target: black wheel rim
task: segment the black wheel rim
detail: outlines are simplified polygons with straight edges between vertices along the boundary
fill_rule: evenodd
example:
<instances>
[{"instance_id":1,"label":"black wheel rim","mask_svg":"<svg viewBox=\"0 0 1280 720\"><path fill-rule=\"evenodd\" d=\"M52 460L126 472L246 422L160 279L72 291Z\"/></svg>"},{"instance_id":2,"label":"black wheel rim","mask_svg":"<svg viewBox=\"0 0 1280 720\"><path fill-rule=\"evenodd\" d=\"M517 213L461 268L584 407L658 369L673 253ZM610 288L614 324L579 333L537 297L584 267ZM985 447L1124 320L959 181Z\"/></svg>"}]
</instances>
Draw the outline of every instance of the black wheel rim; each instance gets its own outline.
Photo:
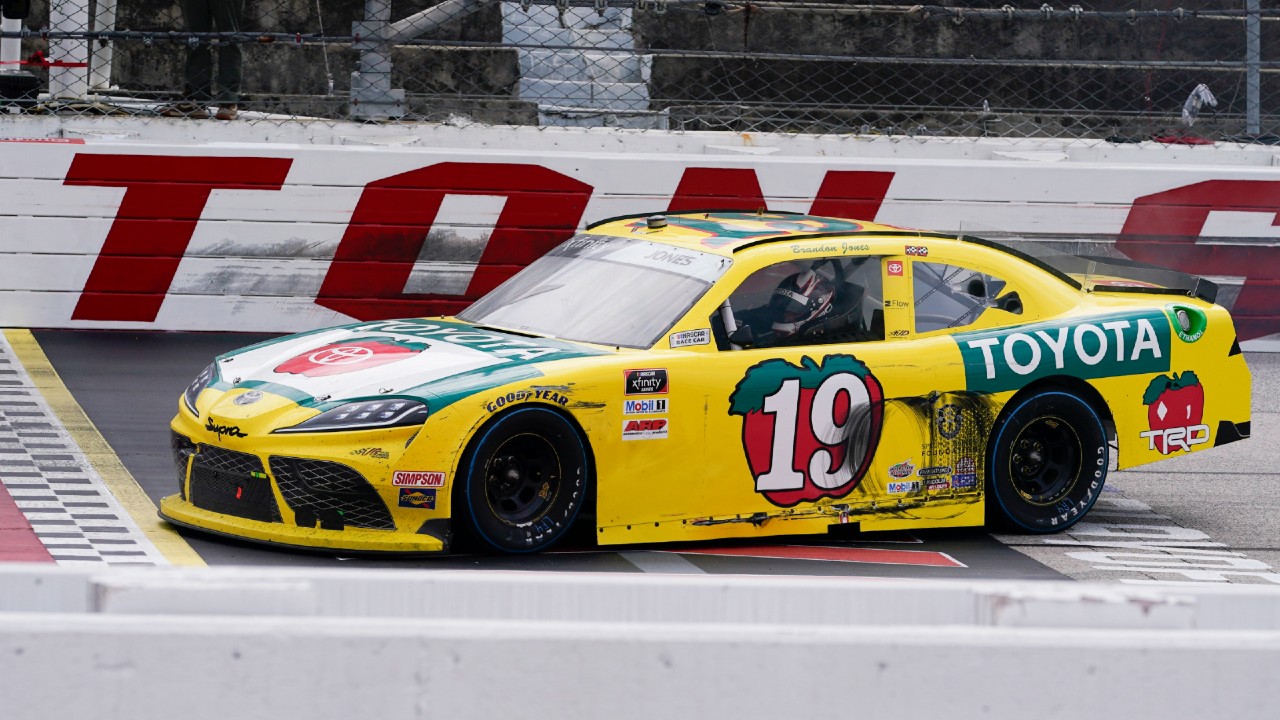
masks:
<instances>
[{"instance_id":1,"label":"black wheel rim","mask_svg":"<svg viewBox=\"0 0 1280 720\"><path fill-rule=\"evenodd\" d=\"M1080 474L1082 455L1079 436L1070 424L1058 417L1044 416L1027 423L1014 439L1010 449L1009 469L1013 487L1026 502L1036 505L1053 505L1069 494Z\"/></svg>"},{"instance_id":2,"label":"black wheel rim","mask_svg":"<svg viewBox=\"0 0 1280 720\"><path fill-rule=\"evenodd\" d=\"M495 517L510 525L527 525L542 517L552 505L560 489L562 475L558 456L554 447L546 440L534 434L523 434L506 439L491 455L485 467L485 491L487 499Z\"/></svg>"}]
</instances>

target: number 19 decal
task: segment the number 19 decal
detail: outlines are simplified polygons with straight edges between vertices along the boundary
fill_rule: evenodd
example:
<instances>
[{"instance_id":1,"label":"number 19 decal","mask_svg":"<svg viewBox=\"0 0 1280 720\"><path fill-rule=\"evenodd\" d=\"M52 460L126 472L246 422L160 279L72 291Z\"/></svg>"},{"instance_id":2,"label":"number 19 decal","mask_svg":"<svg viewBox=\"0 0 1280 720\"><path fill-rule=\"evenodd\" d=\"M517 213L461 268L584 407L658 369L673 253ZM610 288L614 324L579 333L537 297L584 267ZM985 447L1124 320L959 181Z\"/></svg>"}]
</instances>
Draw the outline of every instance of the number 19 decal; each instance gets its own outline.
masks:
<instances>
[{"instance_id":1,"label":"number 19 decal","mask_svg":"<svg viewBox=\"0 0 1280 720\"><path fill-rule=\"evenodd\" d=\"M757 489L771 503L784 507L825 497L841 498L849 494L866 473L880 436L883 412L881 385L863 363L848 355L830 355L819 364L809 357L802 358L800 367L780 359L767 360L749 369L730 397L730 414L743 415L743 446Z\"/></svg>"}]
</instances>

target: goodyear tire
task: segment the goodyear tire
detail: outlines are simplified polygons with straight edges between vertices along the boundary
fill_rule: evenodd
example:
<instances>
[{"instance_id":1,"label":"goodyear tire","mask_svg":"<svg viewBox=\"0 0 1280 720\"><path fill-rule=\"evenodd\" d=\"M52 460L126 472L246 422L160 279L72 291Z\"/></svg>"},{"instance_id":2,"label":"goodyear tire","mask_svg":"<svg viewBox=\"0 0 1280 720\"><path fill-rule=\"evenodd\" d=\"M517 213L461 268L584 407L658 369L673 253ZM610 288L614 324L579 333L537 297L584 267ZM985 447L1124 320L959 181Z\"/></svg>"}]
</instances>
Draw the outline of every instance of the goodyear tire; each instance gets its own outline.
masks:
<instances>
[{"instance_id":1,"label":"goodyear tire","mask_svg":"<svg viewBox=\"0 0 1280 720\"><path fill-rule=\"evenodd\" d=\"M591 484L590 467L586 446L573 424L559 413L540 407L526 407L509 412L483 428L463 464L465 474L460 489L461 508L472 532L481 545L507 553L527 553L547 549L564 536L581 510Z\"/></svg>"},{"instance_id":2,"label":"goodyear tire","mask_svg":"<svg viewBox=\"0 0 1280 720\"><path fill-rule=\"evenodd\" d=\"M1093 505L1102 491L1109 465L1109 449L1105 428L1099 415L1089 403L1074 394L1059 390L1044 390L1025 397L1015 398L993 429L987 457L987 513L989 522L1025 532L1046 533L1062 531L1079 521Z\"/></svg>"}]
</instances>

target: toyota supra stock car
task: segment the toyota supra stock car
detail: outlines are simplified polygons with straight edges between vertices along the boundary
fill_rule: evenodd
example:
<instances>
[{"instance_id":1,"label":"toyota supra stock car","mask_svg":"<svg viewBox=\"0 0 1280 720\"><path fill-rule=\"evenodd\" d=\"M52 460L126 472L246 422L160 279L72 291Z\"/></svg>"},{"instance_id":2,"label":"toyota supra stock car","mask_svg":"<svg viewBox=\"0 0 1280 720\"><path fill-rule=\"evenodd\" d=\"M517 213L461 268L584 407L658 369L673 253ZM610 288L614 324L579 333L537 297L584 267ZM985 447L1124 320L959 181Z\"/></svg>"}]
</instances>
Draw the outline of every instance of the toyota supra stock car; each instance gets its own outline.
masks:
<instances>
[{"instance_id":1,"label":"toyota supra stock car","mask_svg":"<svg viewBox=\"0 0 1280 720\"><path fill-rule=\"evenodd\" d=\"M161 516L178 525L265 543L343 551L444 552L463 539L469 546L518 554L550 548L577 522L586 523L600 545L825 533L842 524L869 530L997 525L1031 533L1061 531L1083 518L1099 496L1110 467L1127 468L1200 451L1249 436L1250 376L1228 311L1215 303L1216 286L1208 280L1132 262L1054 254L1033 243L1007 244L841 219L780 213L696 212L605 220L572 237L455 316L362 322L275 339L219 356L184 390L171 426L179 492L161 501Z\"/></svg>"}]
</instances>

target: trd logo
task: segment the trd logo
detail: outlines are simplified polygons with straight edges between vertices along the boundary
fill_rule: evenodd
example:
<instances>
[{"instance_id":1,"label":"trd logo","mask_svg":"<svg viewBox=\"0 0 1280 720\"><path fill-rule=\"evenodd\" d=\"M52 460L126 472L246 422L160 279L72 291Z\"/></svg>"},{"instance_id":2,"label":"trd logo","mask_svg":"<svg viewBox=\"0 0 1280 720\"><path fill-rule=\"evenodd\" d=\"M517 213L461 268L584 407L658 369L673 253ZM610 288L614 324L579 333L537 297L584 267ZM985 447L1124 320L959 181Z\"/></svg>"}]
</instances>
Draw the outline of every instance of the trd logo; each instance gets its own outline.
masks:
<instances>
[{"instance_id":1,"label":"trd logo","mask_svg":"<svg viewBox=\"0 0 1280 720\"><path fill-rule=\"evenodd\" d=\"M1191 446L1207 443L1210 438L1210 427L1205 424L1186 427L1175 427L1149 430L1140 433L1140 436L1149 440L1149 450L1158 450L1163 454L1167 454L1175 449L1191 452Z\"/></svg>"}]
</instances>

